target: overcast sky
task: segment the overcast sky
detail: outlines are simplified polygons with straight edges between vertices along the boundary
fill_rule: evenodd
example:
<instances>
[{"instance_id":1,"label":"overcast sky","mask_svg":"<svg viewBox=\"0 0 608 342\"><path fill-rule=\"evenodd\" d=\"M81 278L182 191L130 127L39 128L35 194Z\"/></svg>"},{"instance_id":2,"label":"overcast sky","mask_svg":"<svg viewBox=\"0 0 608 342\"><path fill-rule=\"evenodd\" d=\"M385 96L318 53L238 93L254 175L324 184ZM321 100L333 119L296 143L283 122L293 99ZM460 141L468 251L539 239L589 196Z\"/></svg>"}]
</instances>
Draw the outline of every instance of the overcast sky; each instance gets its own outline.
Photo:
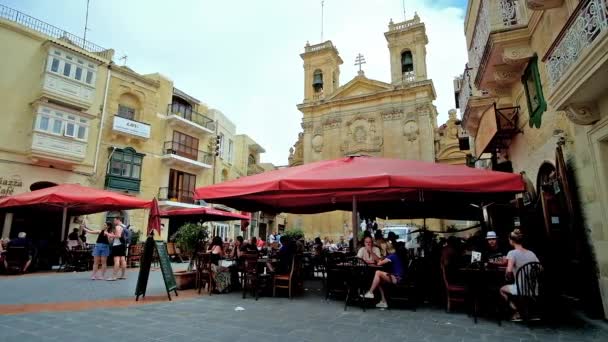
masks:
<instances>
[{"instance_id":1,"label":"overcast sky","mask_svg":"<svg viewBox=\"0 0 608 342\"><path fill-rule=\"evenodd\" d=\"M283 166L287 163L289 149L295 142L300 130L301 114L295 106L303 100L303 69L300 55L307 41L314 45L321 40L321 0L128 0L90 0L88 40L104 47L116 49L115 62L123 55L128 55L127 65L139 73L161 73L173 80L175 86L227 115L237 126L237 133L246 133L267 149L261 160ZM362 53L368 61L363 67L368 78L390 82L390 68L387 44L383 34L391 17L396 22L403 21L402 0L325 0L324 40L332 40L345 63L341 66L340 84L345 84L356 75L354 60L357 53ZM416 11L425 23L429 42L427 49L428 75L433 79L437 94L436 106L439 112L439 125L447 119L447 111L454 107L453 78L462 72L467 57L463 29L466 0L405 0L406 14L409 20ZM84 28L86 0L0 0L3 4L81 36Z\"/></svg>"}]
</instances>

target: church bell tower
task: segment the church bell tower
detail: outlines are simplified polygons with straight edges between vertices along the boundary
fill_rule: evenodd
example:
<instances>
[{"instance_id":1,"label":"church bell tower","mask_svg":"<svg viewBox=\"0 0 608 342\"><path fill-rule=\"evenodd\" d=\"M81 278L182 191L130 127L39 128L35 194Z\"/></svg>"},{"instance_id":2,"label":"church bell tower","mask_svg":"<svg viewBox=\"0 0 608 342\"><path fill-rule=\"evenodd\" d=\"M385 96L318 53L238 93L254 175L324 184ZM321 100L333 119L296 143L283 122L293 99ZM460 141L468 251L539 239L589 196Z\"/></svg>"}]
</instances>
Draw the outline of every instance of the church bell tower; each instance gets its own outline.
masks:
<instances>
[{"instance_id":1,"label":"church bell tower","mask_svg":"<svg viewBox=\"0 0 608 342\"><path fill-rule=\"evenodd\" d=\"M426 46L428 42L424 23L421 22L419 17L416 13L413 18L400 23L393 23L392 18L389 23L388 30L384 34L387 41L390 55L391 73L391 83L395 85L417 81L427 80L426 55Z\"/></svg>"},{"instance_id":2,"label":"church bell tower","mask_svg":"<svg viewBox=\"0 0 608 342\"><path fill-rule=\"evenodd\" d=\"M327 97L337 90L339 83L340 66L343 62L335 46L334 46L330 40L314 45L306 44L305 48L305 52L300 55L304 63L304 71L305 75L304 80L304 102L319 100Z\"/></svg>"}]
</instances>

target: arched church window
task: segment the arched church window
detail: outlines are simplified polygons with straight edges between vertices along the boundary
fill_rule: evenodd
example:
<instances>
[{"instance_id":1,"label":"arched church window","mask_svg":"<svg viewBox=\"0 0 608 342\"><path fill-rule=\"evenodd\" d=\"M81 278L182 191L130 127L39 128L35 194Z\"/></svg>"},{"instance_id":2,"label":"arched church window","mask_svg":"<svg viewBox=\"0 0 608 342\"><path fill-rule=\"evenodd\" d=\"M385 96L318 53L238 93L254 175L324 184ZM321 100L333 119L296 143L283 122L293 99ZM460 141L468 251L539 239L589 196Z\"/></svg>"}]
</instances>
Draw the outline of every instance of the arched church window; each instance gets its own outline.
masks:
<instances>
[{"instance_id":1,"label":"arched church window","mask_svg":"<svg viewBox=\"0 0 608 342\"><path fill-rule=\"evenodd\" d=\"M411 51L404 51L401 55L401 59L402 73L406 73L415 71L414 70L413 59Z\"/></svg>"},{"instance_id":2,"label":"arched church window","mask_svg":"<svg viewBox=\"0 0 608 342\"><path fill-rule=\"evenodd\" d=\"M313 81L312 85L315 92L321 92L323 89L323 75L321 71L322 70L315 70L313 74Z\"/></svg>"}]
</instances>

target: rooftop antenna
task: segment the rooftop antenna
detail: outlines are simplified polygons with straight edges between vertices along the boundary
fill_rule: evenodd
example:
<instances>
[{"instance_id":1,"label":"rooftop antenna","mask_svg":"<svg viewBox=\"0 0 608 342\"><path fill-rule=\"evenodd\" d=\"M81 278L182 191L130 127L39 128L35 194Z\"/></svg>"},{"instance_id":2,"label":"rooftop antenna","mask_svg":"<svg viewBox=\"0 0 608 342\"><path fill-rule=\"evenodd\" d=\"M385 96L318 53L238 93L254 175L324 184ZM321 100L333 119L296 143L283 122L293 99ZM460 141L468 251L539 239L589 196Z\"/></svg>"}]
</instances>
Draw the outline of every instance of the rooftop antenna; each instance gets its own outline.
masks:
<instances>
[{"instance_id":1,"label":"rooftop antenna","mask_svg":"<svg viewBox=\"0 0 608 342\"><path fill-rule=\"evenodd\" d=\"M404 22L405 21L407 20L405 6L405 0L402 0L402 6L404 18Z\"/></svg>"},{"instance_id":2,"label":"rooftop antenna","mask_svg":"<svg viewBox=\"0 0 608 342\"><path fill-rule=\"evenodd\" d=\"M324 30L324 0L322 0L321 3L321 43L323 42Z\"/></svg>"},{"instance_id":3,"label":"rooftop antenna","mask_svg":"<svg viewBox=\"0 0 608 342\"><path fill-rule=\"evenodd\" d=\"M126 64L128 56L126 54L124 55L123 56L118 59L122 61L123 61L123 66L126 66Z\"/></svg>"},{"instance_id":4,"label":"rooftop antenna","mask_svg":"<svg viewBox=\"0 0 608 342\"><path fill-rule=\"evenodd\" d=\"M86 42L87 31L89 30L88 27L88 22L89 4L90 0L87 0L86 8L85 23L83 39L83 49L84 49Z\"/></svg>"}]
</instances>

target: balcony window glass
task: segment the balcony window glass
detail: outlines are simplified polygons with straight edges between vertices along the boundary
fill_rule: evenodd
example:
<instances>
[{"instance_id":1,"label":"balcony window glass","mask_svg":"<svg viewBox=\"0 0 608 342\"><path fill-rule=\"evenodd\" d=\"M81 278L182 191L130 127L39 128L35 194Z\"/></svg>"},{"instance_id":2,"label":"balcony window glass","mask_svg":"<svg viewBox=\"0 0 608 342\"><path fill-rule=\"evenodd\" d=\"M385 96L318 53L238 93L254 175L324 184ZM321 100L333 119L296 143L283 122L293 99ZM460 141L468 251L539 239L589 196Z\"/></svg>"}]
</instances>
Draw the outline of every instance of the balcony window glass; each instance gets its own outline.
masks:
<instances>
[{"instance_id":1,"label":"balcony window glass","mask_svg":"<svg viewBox=\"0 0 608 342\"><path fill-rule=\"evenodd\" d=\"M174 130L173 137L173 142L172 146L173 152L184 157L194 160L198 160L198 151L199 139L193 137Z\"/></svg>"},{"instance_id":2,"label":"balcony window glass","mask_svg":"<svg viewBox=\"0 0 608 342\"><path fill-rule=\"evenodd\" d=\"M77 138L81 140L86 140L86 127L82 126L78 126L78 131Z\"/></svg>"},{"instance_id":3,"label":"balcony window glass","mask_svg":"<svg viewBox=\"0 0 608 342\"><path fill-rule=\"evenodd\" d=\"M59 63L60 63L59 59L55 58L53 58L51 67L51 71L56 72L58 72L59 67Z\"/></svg>"},{"instance_id":4,"label":"balcony window glass","mask_svg":"<svg viewBox=\"0 0 608 342\"><path fill-rule=\"evenodd\" d=\"M93 72L89 71L87 71L86 82L87 84L91 84L92 82L93 76Z\"/></svg>"},{"instance_id":5,"label":"balcony window glass","mask_svg":"<svg viewBox=\"0 0 608 342\"><path fill-rule=\"evenodd\" d=\"M38 129L44 131L48 131L49 127L49 117L45 116L41 116L38 121Z\"/></svg>"},{"instance_id":6,"label":"balcony window glass","mask_svg":"<svg viewBox=\"0 0 608 342\"><path fill-rule=\"evenodd\" d=\"M76 70L75 74L75 78L80 81L82 77L82 69L81 67L77 67Z\"/></svg>"},{"instance_id":7,"label":"balcony window glass","mask_svg":"<svg viewBox=\"0 0 608 342\"><path fill-rule=\"evenodd\" d=\"M133 148L127 148L123 150L115 150L112 154L111 159L110 166L108 170L108 174L121 177L139 180L141 177L141 162L142 160L141 155L137 154ZM136 162L135 156L139 157Z\"/></svg>"},{"instance_id":8,"label":"balcony window glass","mask_svg":"<svg viewBox=\"0 0 608 342\"><path fill-rule=\"evenodd\" d=\"M71 64L69 63L65 63L64 65L63 74L64 76L68 76L69 77L71 73Z\"/></svg>"},{"instance_id":9,"label":"balcony window glass","mask_svg":"<svg viewBox=\"0 0 608 342\"><path fill-rule=\"evenodd\" d=\"M86 141L88 133L88 120L75 115L65 113L58 109L41 106L38 111L35 128L37 131L63 136L80 140Z\"/></svg>"},{"instance_id":10,"label":"balcony window glass","mask_svg":"<svg viewBox=\"0 0 608 342\"><path fill-rule=\"evenodd\" d=\"M53 50L49 58L50 62L48 67L48 71L54 73L64 76L83 83L92 84L94 81L96 70L96 66L91 63L85 63L85 61L67 53L63 53L57 50ZM86 71L86 77L84 76Z\"/></svg>"},{"instance_id":11,"label":"balcony window glass","mask_svg":"<svg viewBox=\"0 0 608 342\"><path fill-rule=\"evenodd\" d=\"M135 109L124 105L119 105L118 116L131 120L134 120L135 116Z\"/></svg>"},{"instance_id":12,"label":"balcony window glass","mask_svg":"<svg viewBox=\"0 0 608 342\"><path fill-rule=\"evenodd\" d=\"M61 120L53 119L53 124L52 133L57 134L61 134L62 132L62 122Z\"/></svg>"},{"instance_id":13,"label":"balcony window glass","mask_svg":"<svg viewBox=\"0 0 608 342\"><path fill-rule=\"evenodd\" d=\"M75 137L75 124L72 122L68 122L67 121L64 135L70 137Z\"/></svg>"},{"instance_id":14,"label":"balcony window glass","mask_svg":"<svg viewBox=\"0 0 608 342\"><path fill-rule=\"evenodd\" d=\"M540 128L542 115L546 110L547 106L543 95L542 86L538 69L537 60L535 56L529 63L522 78L522 82L524 86L526 94L529 117L530 117L529 122L530 127Z\"/></svg>"}]
</instances>

